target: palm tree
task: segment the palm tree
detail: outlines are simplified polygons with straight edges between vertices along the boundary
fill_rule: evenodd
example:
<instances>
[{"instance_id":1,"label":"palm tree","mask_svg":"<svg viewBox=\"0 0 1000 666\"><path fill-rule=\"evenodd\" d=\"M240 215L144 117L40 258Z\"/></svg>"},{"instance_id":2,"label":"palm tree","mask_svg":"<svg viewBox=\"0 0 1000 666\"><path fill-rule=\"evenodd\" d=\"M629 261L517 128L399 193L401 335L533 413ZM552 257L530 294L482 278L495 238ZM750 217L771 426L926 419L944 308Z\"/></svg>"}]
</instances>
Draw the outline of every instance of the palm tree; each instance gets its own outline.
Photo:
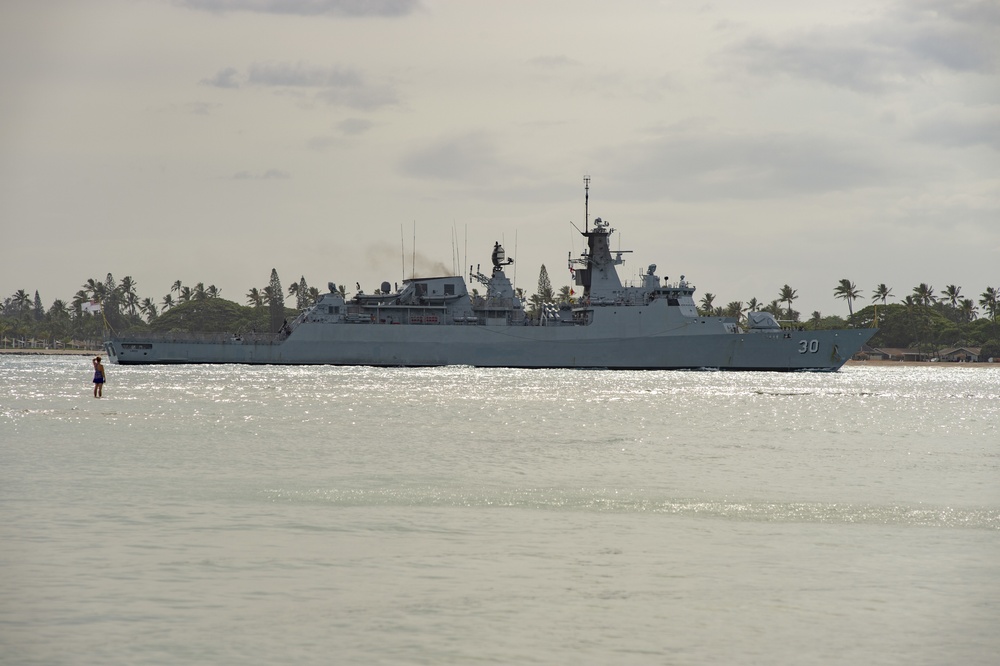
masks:
<instances>
[{"instance_id":1,"label":"palm tree","mask_svg":"<svg viewBox=\"0 0 1000 666\"><path fill-rule=\"evenodd\" d=\"M962 299L958 305L958 309L960 320L962 324L962 333L964 339L967 325L977 318L978 313L975 303L972 299Z\"/></svg>"},{"instance_id":2,"label":"palm tree","mask_svg":"<svg viewBox=\"0 0 1000 666\"><path fill-rule=\"evenodd\" d=\"M255 307L263 307L265 300L265 294L255 287L247 293L247 303Z\"/></svg>"},{"instance_id":3,"label":"palm tree","mask_svg":"<svg viewBox=\"0 0 1000 666\"><path fill-rule=\"evenodd\" d=\"M745 310L744 305L742 301L733 301L727 305L723 312L723 316L732 317L736 318L738 320L742 320Z\"/></svg>"},{"instance_id":4,"label":"palm tree","mask_svg":"<svg viewBox=\"0 0 1000 666\"><path fill-rule=\"evenodd\" d=\"M111 294L107 293L107 290L103 282L98 281L91 294L92 300L101 305L103 310L105 303L111 301Z\"/></svg>"},{"instance_id":5,"label":"palm tree","mask_svg":"<svg viewBox=\"0 0 1000 666\"><path fill-rule=\"evenodd\" d=\"M822 320L822 316L820 311L813 311L811 315L810 322L814 327L818 327Z\"/></svg>"},{"instance_id":6,"label":"palm tree","mask_svg":"<svg viewBox=\"0 0 1000 666\"><path fill-rule=\"evenodd\" d=\"M139 301L136 291L136 283L131 276L125 276L121 281L118 288L120 292L127 309L132 316L135 316Z\"/></svg>"},{"instance_id":7,"label":"palm tree","mask_svg":"<svg viewBox=\"0 0 1000 666\"><path fill-rule=\"evenodd\" d=\"M713 313L713 303L715 295L706 291L701 300L700 307L704 315L709 316Z\"/></svg>"},{"instance_id":8,"label":"palm tree","mask_svg":"<svg viewBox=\"0 0 1000 666\"><path fill-rule=\"evenodd\" d=\"M937 300L934 294L934 288L924 283L920 283L918 286L913 288L913 293L914 299L919 305L929 306Z\"/></svg>"},{"instance_id":9,"label":"palm tree","mask_svg":"<svg viewBox=\"0 0 1000 666\"><path fill-rule=\"evenodd\" d=\"M180 294L182 287L181 280L176 280L173 284L170 289L171 293L176 293Z\"/></svg>"},{"instance_id":10,"label":"palm tree","mask_svg":"<svg viewBox=\"0 0 1000 666\"><path fill-rule=\"evenodd\" d=\"M854 313L853 312L853 301L860 297L861 293L857 286L848 279L840 279L838 286L834 290L835 297L843 299L847 302L849 309L849 319L853 322Z\"/></svg>"},{"instance_id":11,"label":"palm tree","mask_svg":"<svg viewBox=\"0 0 1000 666\"><path fill-rule=\"evenodd\" d=\"M557 303L570 303L572 299L570 292L571 291L571 287L567 285L563 285L558 291L556 295L556 299Z\"/></svg>"},{"instance_id":12,"label":"palm tree","mask_svg":"<svg viewBox=\"0 0 1000 666\"><path fill-rule=\"evenodd\" d=\"M996 325L998 309L1000 309L1000 293L997 288L992 287L988 287L981 295L979 302L985 312L989 313L992 320Z\"/></svg>"},{"instance_id":13,"label":"palm tree","mask_svg":"<svg viewBox=\"0 0 1000 666\"><path fill-rule=\"evenodd\" d=\"M69 315L70 309L68 305L62 299L56 299L48 311L49 315L56 318L62 318Z\"/></svg>"},{"instance_id":14,"label":"palm tree","mask_svg":"<svg viewBox=\"0 0 1000 666\"><path fill-rule=\"evenodd\" d=\"M887 287L885 283L880 283L873 292L872 302L881 301L884 307L887 303L887 299L892 296L891 289Z\"/></svg>"},{"instance_id":15,"label":"palm tree","mask_svg":"<svg viewBox=\"0 0 1000 666\"><path fill-rule=\"evenodd\" d=\"M792 302L798 298L796 290L791 288L787 283L781 289L779 293L779 298L778 300L787 304L787 315L789 320L793 320L797 318L793 315Z\"/></svg>"},{"instance_id":16,"label":"palm tree","mask_svg":"<svg viewBox=\"0 0 1000 666\"><path fill-rule=\"evenodd\" d=\"M207 296L206 290L203 282L197 283L192 291L192 300L205 300Z\"/></svg>"},{"instance_id":17,"label":"palm tree","mask_svg":"<svg viewBox=\"0 0 1000 666\"><path fill-rule=\"evenodd\" d=\"M140 311L147 316L147 321L151 323L157 316L157 308L150 298L146 297L142 301L139 306Z\"/></svg>"},{"instance_id":18,"label":"palm tree","mask_svg":"<svg viewBox=\"0 0 1000 666\"><path fill-rule=\"evenodd\" d=\"M83 303L89 301L89 297L85 291L81 289L75 294L71 304L73 311L77 317L81 316Z\"/></svg>"},{"instance_id":19,"label":"palm tree","mask_svg":"<svg viewBox=\"0 0 1000 666\"><path fill-rule=\"evenodd\" d=\"M752 297L747 303L746 310L748 312L757 312L761 305L756 297Z\"/></svg>"},{"instance_id":20,"label":"palm tree","mask_svg":"<svg viewBox=\"0 0 1000 666\"><path fill-rule=\"evenodd\" d=\"M18 316L30 311L32 299L25 290L19 288L12 296L12 303L17 310Z\"/></svg>"},{"instance_id":21,"label":"palm tree","mask_svg":"<svg viewBox=\"0 0 1000 666\"><path fill-rule=\"evenodd\" d=\"M960 296L961 287L954 285L947 285L944 291L944 294L952 308L957 308Z\"/></svg>"},{"instance_id":22,"label":"palm tree","mask_svg":"<svg viewBox=\"0 0 1000 666\"><path fill-rule=\"evenodd\" d=\"M218 298L222 291L213 284L205 288L205 293L208 298Z\"/></svg>"},{"instance_id":23,"label":"palm tree","mask_svg":"<svg viewBox=\"0 0 1000 666\"><path fill-rule=\"evenodd\" d=\"M288 296L296 296L296 307L300 310L308 306L308 285L303 275L298 283L292 283L288 288Z\"/></svg>"},{"instance_id":24,"label":"palm tree","mask_svg":"<svg viewBox=\"0 0 1000 666\"><path fill-rule=\"evenodd\" d=\"M71 308L66 302L60 299L56 299L45 315L47 333L51 339L61 338L65 338L69 331L71 323Z\"/></svg>"},{"instance_id":25,"label":"palm tree","mask_svg":"<svg viewBox=\"0 0 1000 666\"><path fill-rule=\"evenodd\" d=\"M96 300L97 295L99 291L103 291L103 283L92 278L91 278L86 281L82 287L85 293Z\"/></svg>"},{"instance_id":26,"label":"palm tree","mask_svg":"<svg viewBox=\"0 0 1000 666\"><path fill-rule=\"evenodd\" d=\"M776 299L770 302L767 306L763 308L763 311L772 314L776 318L781 318L782 313L779 300Z\"/></svg>"},{"instance_id":27,"label":"palm tree","mask_svg":"<svg viewBox=\"0 0 1000 666\"><path fill-rule=\"evenodd\" d=\"M186 303L192 301L192 292L191 288L186 286L182 286L179 291L178 296L178 303Z\"/></svg>"},{"instance_id":28,"label":"palm tree","mask_svg":"<svg viewBox=\"0 0 1000 666\"><path fill-rule=\"evenodd\" d=\"M978 315L978 310L976 307L975 302L971 299L964 299L960 301L958 308L963 321L967 323L975 320Z\"/></svg>"},{"instance_id":29,"label":"palm tree","mask_svg":"<svg viewBox=\"0 0 1000 666\"><path fill-rule=\"evenodd\" d=\"M321 296L319 289L316 287L310 286L308 290L308 305L314 305L320 300Z\"/></svg>"},{"instance_id":30,"label":"palm tree","mask_svg":"<svg viewBox=\"0 0 1000 666\"><path fill-rule=\"evenodd\" d=\"M168 292L163 298L161 304L163 312L173 307L175 304L172 296Z\"/></svg>"}]
</instances>

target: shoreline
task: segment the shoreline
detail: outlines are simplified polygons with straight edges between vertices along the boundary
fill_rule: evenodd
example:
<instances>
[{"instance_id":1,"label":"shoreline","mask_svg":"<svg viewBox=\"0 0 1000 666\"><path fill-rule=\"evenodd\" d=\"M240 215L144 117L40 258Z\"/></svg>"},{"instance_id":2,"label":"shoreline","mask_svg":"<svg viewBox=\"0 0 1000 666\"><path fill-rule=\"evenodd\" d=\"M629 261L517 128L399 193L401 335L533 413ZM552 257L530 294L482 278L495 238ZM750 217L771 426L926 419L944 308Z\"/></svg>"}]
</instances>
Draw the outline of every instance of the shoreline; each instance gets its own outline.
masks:
<instances>
[{"instance_id":1,"label":"shoreline","mask_svg":"<svg viewBox=\"0 0 1000 666\"><path fill-rule=\"evenodd\" d=\"M855 360L851 359L846 362L845 366L878 366L903 367L1000 367L1000 363L980 362L967 362L945 361L938 362L924 361L902 361L880 360Z\"/></svg>"},{"instance_id":2,"label":"shoreline","mask_svg":"<svg viewBox=\"0 0 1000 666\"><path fill-rule=\"evenodd\" d=\"M959 362L901 361L879 360L852 360L847 361L845 366L860 367L874 366L885 367L942 367L983 368L1000 367L1000 363L978 362ZM12 349L0 349L0 354L23 355L53 355L106 356L105 350L55 349Z\"/></svg>"},{"instance_id":3,"label":"shoreline","mask_svg":"<svg viewBox=\"0 0 1000 666\"><path fill-rule=\"evenodd\" d=\"M102 350L68 349L30 349L14 348L6 349L0 349L0 354L25 355L60 355L99 356L106 357L106 352Z\"/></svg>"}]
</instances>

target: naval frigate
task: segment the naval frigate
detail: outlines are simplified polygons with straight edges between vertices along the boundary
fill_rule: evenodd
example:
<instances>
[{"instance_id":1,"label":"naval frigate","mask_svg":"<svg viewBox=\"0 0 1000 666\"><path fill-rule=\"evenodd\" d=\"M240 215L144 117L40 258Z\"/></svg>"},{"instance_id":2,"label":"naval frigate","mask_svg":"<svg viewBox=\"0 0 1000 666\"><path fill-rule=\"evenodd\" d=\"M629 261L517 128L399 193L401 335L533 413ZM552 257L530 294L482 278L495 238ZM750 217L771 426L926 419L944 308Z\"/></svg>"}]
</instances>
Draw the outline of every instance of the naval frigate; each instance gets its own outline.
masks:
<instances>
[{"instance_id":1,"label":"naval frigate","mask_svg":"<svg viewBox=\"0 0 1000 666\"><path fill-rule=\"evenodd\" d=\"M111 361L120 364L240 363L247 364L406 366L466 365L479 367L643 369L702 369L776 371L836 371L876 333L876 329L803 330L796 326L784 326L767 312L749 312L746 319L699 314L694 299L695 287L683 278L671 283L656 276L656 264L650 265L636 285L623 284L618 273L623 251L611 249L610 239L615 230L601 217L589 224L589 178L585 178L585 249L568 263L581 296L567 302L543 304L529 315L505 271L513 262L498 241L493 248L491 273L469 270L469 279L483 287L484 294L470 293L465 278L459 275L408 279L397 289L386 283L373 293L358 292L349 299L330 282L329 291L274 335L254 333L213 334L134 333L107 336L104 346Z\"/></svg>"}]
</instances>

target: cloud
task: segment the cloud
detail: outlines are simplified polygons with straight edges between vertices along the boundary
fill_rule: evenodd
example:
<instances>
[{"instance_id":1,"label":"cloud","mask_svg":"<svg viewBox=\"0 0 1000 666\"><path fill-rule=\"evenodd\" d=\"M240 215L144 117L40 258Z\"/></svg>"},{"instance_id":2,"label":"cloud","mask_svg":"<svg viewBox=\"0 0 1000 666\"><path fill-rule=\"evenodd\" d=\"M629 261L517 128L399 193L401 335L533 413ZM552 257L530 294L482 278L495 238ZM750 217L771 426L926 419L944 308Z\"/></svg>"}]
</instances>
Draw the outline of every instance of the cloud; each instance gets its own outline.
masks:
<instances>
[{"instance_id":1,"label":"cloud","mask_svg":"<svg viewBox=\"0 0 1000 666\"><path fill-rule=\"evenodd\" d=\"M569 58L565 56L539 56L529 60L527 64L544 69L557 69L567 67L577 67L581 65L580 62Z\"/></svg>"},{"instance_id":2,"label":"cloud","mask_svg":"<svg viewBox=\"0 0 1000 666\"><path fill-rule=\"evenodd\" d=\"M912 134L913 138L920 142L954 148L984 146L1000 151L1000 107L986 107L966 109L951 107L920 120Z\"/></svg>"},{"instance_id":3,"label":"cloud","mask_svg":"<svg viewBox=\"0 0 1000 666\"><path fill-rule=\"evenodd\" d=\"M281 89L305 89L315 92L315 98L328 104L368 110L394 104L398 101L395 91L388 86L371 84L356 70L338 66L324 67L285 63L255 63L250 66L245 77L234 67L223 68L212 77L201 80L202 84L225 89L234 89L251 86Z\"/></svg>"},{"instance_id":4,"label":"cloud","mask_svg":"<svg viewBox=\"0 0 1000 666\"><path fill-rule=\"evenodd\" d=\"M234 174L233 179L238 180L282 180L291 178L291 174L285 171L278 169L269 169L262 173L257 173L249 171L241 171Z\"/></svg>"},{"instance_id":5,"label":"cloud","mask_svg":"<svg viewBox=\"0 0 1000 666\"><path fill-rule=\"evenodd\" d=\"M504 176L512 172L513 168L502 160L498 154L497 146L493 139L484 133L474 132L458 136L445 137L413 151L400 161L400 168L407 176L464 182L483 182Z\"/></svg>"},{"instance_id":6,"label":"cloud","mask_svg":"<svg viewBox=\"0 0 1000 666\"><path fill-rule=\"evenodd\" d=\"M846 26L820 27L793 35L749 37L726 52L726 59L757 75L767 77L782 75L819 82L864 93L881 93L918 80L936 70L989 74L996 71L1000 54L995 38L1000 22L1000 12L988 2L929 2L901 3L891 11L869 22Z\"/></svg>"},{"instance_id":7,"label":"cloud","mask_svg":"<svg viewBox=\"0 0 1000 666\"><path fill-rule=\"evenodd\" d=\"M352 138L366 133L374 126L373 122L360 118L348 118L337 123L336 127L339 131L338 136L317 136L308 140L307 145L310 150L325 151L338 146L348 146L353 142Z\"/></svg>"},{"instance_id":8,"label":"cloud","mask_svg":"<svg viewBox=\"0 0 1000 666\"><path fill-rule=\"evenodd\" d=\"M337 126L344 135L357 135L364 134L373 127L373 123L367 120L358 118L349 118L340 122Z\"/></svg>"},{"instance_id":9,"label":"cloud","mask_svg":"<svg viewBox=\"0 0 1000 666\"><path fill-rule=\"evenodd\" d=\"M320 136L318 137L313 137L307 141L307 147L311 150L319 151L321 152L342 144L343 140L338 138L327 136Z\"/></svg>"},{"instance_id":10,"label":"cloud","mask_svg":"<svg viewBox=\"0 0 1000 666\"><path fill-rule=\"evenodd\" d=\"M239 74L235 68L229 67L219 71L215 76L201 81L202 84L220 88L234 89L240 87Z\"/></svg>"},{"instance_id":11,"label":"cloud","mask_svg":"<svg viewBox=\"0 0 1000 666\"><path fill-rule=\"evenodd\" d=\"M284 63L253 64L249 69L248 83L255 85L293 87L326 87L330 86L353 87L361 85L360 76L354 71L334 66L329 68L309 67L299 64L292 65Z\"/></svg>"},{"instance_id":12,"label":"cloud","mask_svg":"<svg viewBox=\"0 0 1000 666\"><path fill-rule=\"evenodd\" d=\"M320 91L317 96L320 100L332 105L346 106L354 109L371 110L395 104L399 99L391 88L384 86L361 86L354 87L328 87Z\"/></svg>"},{"instance_id":13,"label":"cloud","mask_svg":"<svg viewBox=\"0 0 1000 666\"><path fill-rule=\"evenodd\" d=\"M309 16L327 15L332 16L357 17L373 16L382 17L391 17L408 15L415 12L420 6L419 0L174 0L174 4L190 9L215 13L244 12Z\"/></svg>"},{"instance_id":14,"label":"cloud","mask_svg":"<svg viewBox=\"0 0 1000 666\"><path fill-rule=\"evenodd\" d=\"M868 155L865 147L855 147L817 135L783 134L779 133L747 136L727 136L713 133L699 136L672 134L635 145L619 147L599 157L600 163L609 165L626 181L630 196L647 196L654 191L657 196L680 200L758 199L840 191L884 184L890 170Z\"/></svg>"},{"instance_id":15,"label":"cloud","mask_svg":"<svg viewBox=\"0 0 1000 666\"><path fill-rule=\"evenodd\" d=\"M867 42L852 31L846 30L841 35L825 31L817 32L779 40L760 37L749 38L729 52L730 57L742 62L749 73L767 78L780 75L815 81L860 92L881 92L915 74L917 70L913 64L899 58L900 54L879 44Z\"/></svg>"},{"instance_id":16,"label":"cloud","mask_svg":"<svg viewBox=\"0 0 1000 666\"><path fill-rule=\"evenodd\" d=\"M189 112L195 115L209 115L213 109L217 109L219 105L205 102L193 102L185 105L185 107Z\"/></svg>"},{"instance_id":17,"label":"cloud","mask_svg":"<svg viewBox=\"0 0 1000 666\"><path fill-rule=\"evenodd\" d=\"M396 103L397 98L393 90L385 86L372 85L366 82L357 71L337 66L329 67L320 67L283 63L264 63L251 65L247 79L247 85L284 88L298 88L315 89L317 98L329 104L339 105L368 110Z\"/></svg>"}]
</instances>

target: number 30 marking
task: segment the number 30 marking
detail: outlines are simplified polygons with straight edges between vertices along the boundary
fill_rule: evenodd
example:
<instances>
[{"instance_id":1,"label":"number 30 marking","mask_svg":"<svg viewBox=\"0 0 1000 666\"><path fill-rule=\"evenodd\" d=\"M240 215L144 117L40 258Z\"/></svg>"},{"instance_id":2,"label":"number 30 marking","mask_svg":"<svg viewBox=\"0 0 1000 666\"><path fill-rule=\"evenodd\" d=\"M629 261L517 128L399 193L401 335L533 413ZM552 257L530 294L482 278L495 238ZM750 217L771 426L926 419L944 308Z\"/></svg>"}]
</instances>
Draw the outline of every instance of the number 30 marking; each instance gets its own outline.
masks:
<instances>
[{"instance_id":1,"label":"number 30 marking","mask_svg":"<svg viewBox=\"0 0 1000 666\"><path fill-rule=\"evenodd\" d=\"M808 352L813 353L817 353L819 348L819 343L817 339L813 339L811 340L800 340L799 345L799 353L804 354Z\"/></svg>"}]
</instances>

